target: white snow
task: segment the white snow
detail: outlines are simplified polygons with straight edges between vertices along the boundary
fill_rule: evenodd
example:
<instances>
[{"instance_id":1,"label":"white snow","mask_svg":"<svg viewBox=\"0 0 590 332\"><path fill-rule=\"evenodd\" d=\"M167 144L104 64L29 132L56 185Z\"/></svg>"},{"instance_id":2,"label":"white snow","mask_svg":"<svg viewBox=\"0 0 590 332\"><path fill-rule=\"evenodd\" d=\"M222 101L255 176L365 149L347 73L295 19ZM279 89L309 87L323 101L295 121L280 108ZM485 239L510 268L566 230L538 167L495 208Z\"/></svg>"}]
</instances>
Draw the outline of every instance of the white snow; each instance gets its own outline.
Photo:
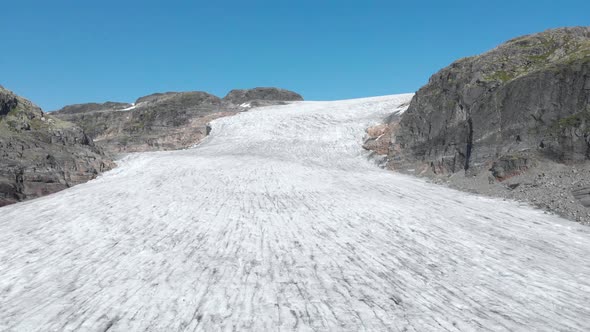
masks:
<instances>
[{"instance_id":1,"label":"white snow","mask_svg":"<svg viewBox=\"0 0 590 332\"><path fill-rule=\"evenodd\" d=\"M134 103L131 104L132 106L119 110L121 111L127 111L135 109L138 106Z\"/></svg>"},{"instance_id":2,"label":"white snow","mask_svg":"<svg viewBox=\"0 0 590 332\"><path fill-rule=\"evenodd\" d=\"M360 143L366 129L410 99L411 94L375 98L334 102L299 102L284 106L259 109L214 121L212 135L195 149L130 155L114 170L93 181L49 196L0 209L0 331L209 331L213 330L458 331L590 331L590 229L515 203L470 195L379 169L367 160Z\"/></svg>"},{"instance_id":3,"label":"white snow","mask_svg":"<svg viewBox=\"0 0 590 332\"><path fill-rule=\"evenodd\" d=\"M250 102L246 102L239 105L239 106L244 108L248 108L251 107L251 103Z\"/></svg>"},{"instance_id":4,"label":"white snow","mask_svg":"<svg viewBox=\"0 0 590 332\"><path fill-rule=\"evenodd\" d=\"M401 109L397 111L391 113L398 115L402 115L406 111L408 107L406 107L408 106L404 107Z\"/></svg>"}]
</instances>

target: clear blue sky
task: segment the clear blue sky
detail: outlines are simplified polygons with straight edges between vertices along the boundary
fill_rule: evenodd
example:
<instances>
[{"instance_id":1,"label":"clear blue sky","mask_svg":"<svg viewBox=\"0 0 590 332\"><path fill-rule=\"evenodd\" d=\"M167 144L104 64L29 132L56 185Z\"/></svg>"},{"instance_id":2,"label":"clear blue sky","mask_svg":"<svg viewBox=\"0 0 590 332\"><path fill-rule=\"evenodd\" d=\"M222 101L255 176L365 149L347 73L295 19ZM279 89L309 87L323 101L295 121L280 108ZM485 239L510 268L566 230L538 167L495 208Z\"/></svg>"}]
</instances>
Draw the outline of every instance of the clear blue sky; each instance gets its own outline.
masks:
<instances>
[{"instance_id":1,"label":"clear blue sky","mask_svg":"<svg viewBox=\"0 0 590 332\"><path fill-rule=\"evenodd\" d=\"M229 89L262 86L279 86L299 92L308 100L330 100L416 91L435 72L458 58L481 53L512 37L562 26L590 25L590 1L473 1L324 1L320 0L276 1L150 1L20 0L3 2L0 23L0 84L30 99L48 111L71 103L114 101L134 101L137 97L154 92L200 90L223 96Z\"/></svg>"}]
</instances>

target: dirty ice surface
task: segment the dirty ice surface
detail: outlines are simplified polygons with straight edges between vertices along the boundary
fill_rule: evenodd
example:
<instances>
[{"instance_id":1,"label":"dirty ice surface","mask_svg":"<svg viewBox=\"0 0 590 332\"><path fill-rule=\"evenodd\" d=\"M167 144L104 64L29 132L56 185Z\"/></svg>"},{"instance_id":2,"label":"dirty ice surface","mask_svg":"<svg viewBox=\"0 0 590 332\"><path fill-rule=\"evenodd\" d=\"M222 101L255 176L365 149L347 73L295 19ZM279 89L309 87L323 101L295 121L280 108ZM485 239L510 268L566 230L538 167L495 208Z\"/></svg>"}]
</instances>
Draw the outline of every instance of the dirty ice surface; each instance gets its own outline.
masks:
<instances>
[{"instance_id":1,"label":"dirty ice surface","mask_svg":"<svg viewBox=\"0 0 590 332\"><path fill-rule=\"evenodd\" d=\"M383 170L368 161L360 145L365 129L410 100L411 94L333 102L298 102L287 106L265 107L214 121L212 135L196 148L183 151L134 154L124 159L116 169L90 182L47 197L0 209L0 331L214 331L218 330L421 331L590 331L590 229L517 204L470 195Z\"/></svg>"}]
</instances>

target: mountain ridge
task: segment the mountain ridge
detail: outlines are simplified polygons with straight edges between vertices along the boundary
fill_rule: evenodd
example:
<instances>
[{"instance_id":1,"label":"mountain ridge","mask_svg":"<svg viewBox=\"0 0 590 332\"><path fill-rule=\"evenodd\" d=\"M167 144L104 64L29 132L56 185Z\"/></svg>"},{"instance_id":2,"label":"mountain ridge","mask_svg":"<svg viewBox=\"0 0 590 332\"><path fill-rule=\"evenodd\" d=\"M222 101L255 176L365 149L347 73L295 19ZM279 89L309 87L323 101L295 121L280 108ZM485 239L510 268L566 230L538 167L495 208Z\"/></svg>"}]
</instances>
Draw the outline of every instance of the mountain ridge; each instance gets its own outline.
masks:
<instances>
[{"instance_id":1,"label":"mountain ridge","mask_svg":"<svg viewBox=\"0 0 590 332\"><path fill-rule=\"evenodd\" d=\"M51 113L56 117L75 123L81 127L101 146L112 153L120 153L189 148L204 138L208 133L208 123L216 118L233 115L253 107L268 106L303 100L299 94L288 90L277 88L255 88L244 90L232 90L223 98L201 91L171 92L155 93L140 97L132 104L119 103L113 102L100 104L92 103L67 106Z\"/></svg>"}]
</instances>

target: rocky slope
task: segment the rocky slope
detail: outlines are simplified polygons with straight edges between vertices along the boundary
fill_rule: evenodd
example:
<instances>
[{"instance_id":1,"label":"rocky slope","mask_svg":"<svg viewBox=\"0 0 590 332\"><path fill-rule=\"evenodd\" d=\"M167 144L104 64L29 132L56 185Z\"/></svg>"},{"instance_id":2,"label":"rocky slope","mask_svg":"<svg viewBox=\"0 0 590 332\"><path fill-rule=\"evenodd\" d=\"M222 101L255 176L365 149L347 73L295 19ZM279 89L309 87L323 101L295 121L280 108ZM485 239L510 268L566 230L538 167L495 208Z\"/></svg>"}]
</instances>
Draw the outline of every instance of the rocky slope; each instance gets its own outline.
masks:
<instances>
[{"instance_id":1,"label":"rocky slope","mask_svg":"<svg viewBox=\"0 0 590 332\"><path fill-rule=\"evenodd\" d=\"M135 104L128 104L123 109L119 106L112 107L113 103L106 103L99 107L95 107L96 104L85 104L65 107L51 114L61 119L75 123L84 129L97 144L114 153L123 152L134 152L154 150L166 150L190 147L207 135L207 123L216 117L233 114L233 112L224 112L221 107L222 103L221 99L203 92L182 92L174 93L156 94L139 98Z\"/></svg>"},{"instance_id":2,"label":"rocky slope","mask_svg":"<svg viewBox=\"0 0 590 332\"><path fill-rule=\"evenodd\" d=\"M456 174L482 178L486 182L475 186L469 186L469 190L481 192L478 187L492 185L518 176L535 167L544 167L546 162L562 164L585 164L590 158L590 26L557 29L513 39L484 54L459 60L433 75L427 84L416 93L407 111L399 121L391 121L388 125L397 127L391 135L388 154L388 166L399 171L438 177ZM572 188L581 182L573 180L557 191L569 192L568 200L579 198L578 205L586 201L584 188ZM539 206L551 206L550 202L555 199L553 193L549 193ZM559 172L548 166L549 175L558 176ZM578 190L576 197L571 193L572 189ZM557 205L549 210L558 211ZM457 186L464 181L456 180Z\"/></svg>"},{"instance_id":3,"label":"rocky slope","mask_svg":"<svg viewBox=\"0 0 590 332\"><path fill-rule=\"evenodd\" d=\"M302 100L301 96L291 91L274 88L257 88L249 90L233 90L222 99L205 92L175 92L157 93L139 98L134 104L108 102L103 104L86 104L67 106L53 113L57 117L77 124L82 127L95 142L111 152L134 152L156 150L170 150L190 147L204 138L208 133L208 123L214 119L235 114L253 107L285 103L285 102Z\"/></svg>"},{"instance_id":4,"label":"rocky slope","mask_svg":"<svg viewBox=\"0 0 590 332\"><path fill-rule=\"evenodd\" d=\"M113 167L113 163L92 141L81 128L45 113L38 107L29 101L16 95L0 86L0 206L49 194L86 181L95 177L100 173Z\"/></svg>"}]
</instances>

